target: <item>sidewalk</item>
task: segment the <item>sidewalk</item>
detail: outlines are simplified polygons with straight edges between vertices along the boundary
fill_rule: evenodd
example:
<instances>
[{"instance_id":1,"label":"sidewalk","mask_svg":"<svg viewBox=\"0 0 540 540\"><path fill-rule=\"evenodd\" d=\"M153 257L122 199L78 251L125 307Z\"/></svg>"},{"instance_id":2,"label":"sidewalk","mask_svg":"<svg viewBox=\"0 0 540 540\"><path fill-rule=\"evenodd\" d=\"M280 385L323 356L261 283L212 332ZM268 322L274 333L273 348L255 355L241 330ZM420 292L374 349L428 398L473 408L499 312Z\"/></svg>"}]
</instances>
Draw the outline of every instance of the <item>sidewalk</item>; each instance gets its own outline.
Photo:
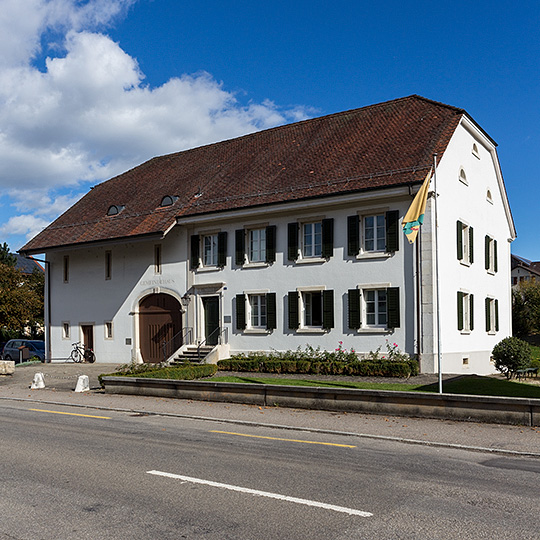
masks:
<instances>
[{"instance_id":1,"label":"sidewalk","mask_svg":"<svg viewBox=\"0 0 540 540\"><path fill-rule=\"evenodd\" d=\"M280 408L138 396L106 394L99 389L98 375L115 371L117 364L91 364L53 363L18 367L12 376L0 376L0 400L25 400L47 404L100 409L104 408L188 417L204 418L246 424L284 426L294 429L331 431L365 436L414 441L418 443L452 445L467 447L477 447L498 451L534 454L540 459L540 428L395 417ZM79 393L73 392L79 375L89 375L91 392ZM36 372L43 372L46 388L39 390L29 390ZM436 376L424 375L426 382Z\"/></svg>"}]
</instances>

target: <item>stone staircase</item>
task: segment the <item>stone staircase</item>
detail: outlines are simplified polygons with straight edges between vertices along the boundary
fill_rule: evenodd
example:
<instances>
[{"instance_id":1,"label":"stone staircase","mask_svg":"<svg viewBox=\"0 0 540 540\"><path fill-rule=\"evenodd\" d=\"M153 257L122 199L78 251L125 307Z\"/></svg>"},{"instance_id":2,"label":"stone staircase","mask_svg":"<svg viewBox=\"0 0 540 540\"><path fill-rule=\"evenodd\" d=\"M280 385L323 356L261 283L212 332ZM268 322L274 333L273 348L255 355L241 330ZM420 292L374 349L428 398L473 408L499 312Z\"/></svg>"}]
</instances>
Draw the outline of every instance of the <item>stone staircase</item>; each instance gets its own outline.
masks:
<instances>
[{"instance_id":1,"label":"stone staircase","mask_svg":"<svg viewBox=\"0 0 540 540\"><path fill-rule=\"evenodd\" d=\"M195 344L194 346L189 346L183 351L177 355L170 365L176 365L182 363L204 363L204 360L209 353L213 350L214 346L202 346L199 348L200 354L200 359L198 353L198 348Z\"/></svg>"}]
</instances>

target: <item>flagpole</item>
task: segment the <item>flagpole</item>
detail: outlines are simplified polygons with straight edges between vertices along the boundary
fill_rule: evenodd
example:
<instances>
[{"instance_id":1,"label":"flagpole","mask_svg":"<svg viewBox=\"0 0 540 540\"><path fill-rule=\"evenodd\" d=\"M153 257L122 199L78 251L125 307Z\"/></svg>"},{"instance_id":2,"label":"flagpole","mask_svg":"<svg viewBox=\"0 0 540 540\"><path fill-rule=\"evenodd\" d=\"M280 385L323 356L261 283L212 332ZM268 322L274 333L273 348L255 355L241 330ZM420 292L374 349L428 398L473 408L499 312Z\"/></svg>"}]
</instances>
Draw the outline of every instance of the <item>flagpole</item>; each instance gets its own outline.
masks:
<instances>
[{"instance_id":1,"label":"flagpole","mask_svg":"<svg viewBox=\"0 0 540 540\"><path fill-rule=\"evenodd\" d=\"M433 153L433 165L434 195L435 205L434 203L435 223L434 239L435 247L435 272L436 294L436 315L437 337L438 370L438 387L439 393L443 394L442 369L441 346L440 310L440 301L438 261L438 212L437 201L438 197L437 188L437 177L436 173L437 167L437 153Z\"/></svg>"}]
</instances>

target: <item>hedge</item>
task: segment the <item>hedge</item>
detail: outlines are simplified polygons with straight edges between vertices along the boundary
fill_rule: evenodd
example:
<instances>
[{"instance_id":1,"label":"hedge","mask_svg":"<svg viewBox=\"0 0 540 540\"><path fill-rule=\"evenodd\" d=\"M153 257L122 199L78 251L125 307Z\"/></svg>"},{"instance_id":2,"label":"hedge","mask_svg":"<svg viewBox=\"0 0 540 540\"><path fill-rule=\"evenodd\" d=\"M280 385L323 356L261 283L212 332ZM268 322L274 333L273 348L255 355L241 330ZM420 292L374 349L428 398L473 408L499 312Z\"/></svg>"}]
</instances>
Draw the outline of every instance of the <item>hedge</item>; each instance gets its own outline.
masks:
<instances>
[{"instance_id":1,"label":"hedge","mask_svg":"<svg viewBox=\"0 0 540 540\"><path fill-rule=\"evenodd\" d=\"M247 358L242 355L235 355L230 358L218 361L218 369L222 371L249 372L274 373L285 373L337 375L377 376L390 377L406 377L418 375L419 369L416 360L399 361L379 360L369 360L348 362L307 360L277 360L260 355L257 359Z\"/></svg>"},{"instance_id":2,"label":"hedge","mask_svg":"<svg viewBox=\"0 0 540 540\"><path fill-rule=\"evenodd\" d=\"M189 380L212 376L218 371L218 367L214 364L203 364L189 365L182 366L166 367L149 367L138 370L136 367L108 374L101 374L98 378L101 386L104 386L101 378L112 376L130 377L149 378Z\"/></svg>"}]
</instances>

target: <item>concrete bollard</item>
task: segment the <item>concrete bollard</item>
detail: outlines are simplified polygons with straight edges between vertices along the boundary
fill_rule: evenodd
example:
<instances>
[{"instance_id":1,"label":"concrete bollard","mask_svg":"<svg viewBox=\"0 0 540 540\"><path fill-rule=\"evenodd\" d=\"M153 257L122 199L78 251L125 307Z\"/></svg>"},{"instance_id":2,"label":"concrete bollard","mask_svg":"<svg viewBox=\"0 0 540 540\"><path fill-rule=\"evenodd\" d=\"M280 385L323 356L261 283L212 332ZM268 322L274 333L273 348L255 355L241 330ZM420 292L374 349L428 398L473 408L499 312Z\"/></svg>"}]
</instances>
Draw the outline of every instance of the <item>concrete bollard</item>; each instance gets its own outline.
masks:
<instances>
[{"instance_id":1,"label":"concrete bollard","mask_svg":"<svg viewBox=\"0 0 540 540\"><path fill-rule=\"evenodd\" d=\"M10 375L14 373L15 369L15 362L13 361L0 361L0 375Z\"/></svg>"},{"instance_id":2,"label":"concrete bollard","mask_svg":"<svg viewBox=\"0 0 540 540\"><path fill-rule=\"evenodd\" d=\"M39 372L35 373L33 381L31 387L31 389L40 389L45 388L44 377L43 373Z\"/></svg>"},{"instance_id":3,"label":"concrete bollard","mask_svg":"<svg viewBox=\"0 0 540 540\"><path fill-rule=\"evenodd\" d=\"M89 377L86 375L80 375L78 378L75 390L75 392L81 392L88 391L90 390L89 385Z\"/></svg>"}]
</instances>

